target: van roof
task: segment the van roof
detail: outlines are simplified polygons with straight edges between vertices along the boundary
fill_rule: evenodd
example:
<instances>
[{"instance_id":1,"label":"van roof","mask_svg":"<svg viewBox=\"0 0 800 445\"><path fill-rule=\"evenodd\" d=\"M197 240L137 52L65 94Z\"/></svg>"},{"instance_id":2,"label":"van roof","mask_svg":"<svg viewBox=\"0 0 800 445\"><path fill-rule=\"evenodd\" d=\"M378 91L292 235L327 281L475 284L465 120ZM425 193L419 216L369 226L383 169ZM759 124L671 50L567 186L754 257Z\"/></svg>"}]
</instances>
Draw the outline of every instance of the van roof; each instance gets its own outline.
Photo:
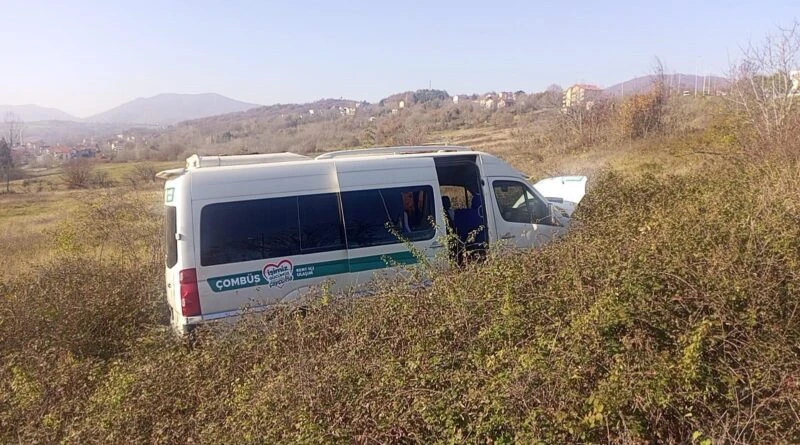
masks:
<instances>
[{"instance_id":1,"label":"van roof","mask_svg":"<svg viewBox=\"0 0 800 445\"><path fill-rule=\"evenodd\" d=\"M422 154L439 154L459 152L472 152L471 148L457 146L439 145L424 145L422 146L408 146L380 147L360 149L343 150L325 153L316 157L315 159L328 159L344 157L378 156L397 155Z\"/></svg>"},{"instance_id":2,"label":"van roof","mask_svg":"<svg viewBox=\"0 0 800 445\"><path fill-rule=\"evenodd\" d=\"M376 160L405 158L462 156L467 153L481 156L492 164L501 163L512 169L501 160L490 154L458 146L436 145L428 146L402 146L344 150L326 153L320 155L314 158L290 152L265 154L233 155L203 156L195 154L186 159L186 167L162 171L156 175L162 179L172 179L194 170L206 170L235 171L241 169L249 169L255 167L289 167L294 165L319 162L326 164L334 160L338 163L360 162L369 159L371 164Z\"/></svg>"}]
</instances>

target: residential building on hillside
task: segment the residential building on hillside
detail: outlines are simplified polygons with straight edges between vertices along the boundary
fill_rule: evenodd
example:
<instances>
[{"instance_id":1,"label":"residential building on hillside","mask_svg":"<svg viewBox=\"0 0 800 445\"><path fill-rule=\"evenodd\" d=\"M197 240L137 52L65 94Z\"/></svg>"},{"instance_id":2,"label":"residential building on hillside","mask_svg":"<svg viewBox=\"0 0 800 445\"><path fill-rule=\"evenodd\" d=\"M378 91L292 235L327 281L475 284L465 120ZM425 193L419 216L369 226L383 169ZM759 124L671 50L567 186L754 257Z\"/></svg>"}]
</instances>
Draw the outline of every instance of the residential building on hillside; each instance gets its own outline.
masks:
<instances>
[{"instance_id":1,"label":"residential building on hillside","mask_svg":"<svg viewBox=\"0 0 800 445\"><path fill-rule=\"evenodd\" d=\"M28 139L25 144L26 148L34 150L38 150L43 146L47 144L41 139Z\"/></svg>"},{"instance_id":2,"label":"residential building on hillside","mask_svg":"<svg viewBox=\"0 0 800 445\"><path fill-rule=\"evenodd\" d=\"M121 140L112 139L108 141L107 142L108 148L113 151L119 151L125 149L125 142Z\"/></svg>"},{"instance_id":3,"label":"residential building on hillside","mask_svg":"<svg viewBox=\"0 0 800 445\"><path fill-rule=\"evenodd\" d=\"M792 82L792 87L789 93L790 96L800 96L800 70L795 71L791 71L790 75Z\"/></svg>"},{"instance_id":4,"label":"residential building on hillside","mask_svg":"<svg viewBox=\"0 0 800 445\"><path fill-rule=\"evenodd\" d=\"M77 147L72 154L72 158L95 158L98 151L96 148L86 147Z\"/></svg>"},{"instance_id":5,"label":"residential building on hillside","mask_svg":"<svg viewBox=\"0 0 800 445\"><path fill-rule=\"evenodd\" d=\"M76 146L70 146L58 144L58 145L42 147L41 152L37 154L30 148L31 155L35 155L37 158L46 159L52 159L62 161L66 161L78 158L95 158L100 151L99 145L80 144Z\"/></svg>"},{"instance_id":6,"label":"residential building on hillside","mask_svg":"<svg viewBox=\"0 0 800 445\"><path fill-rule=\"evenodd\" d=\"M592 103L602 95L603 91L602 89L595 85L587 84L576 84L564 90L563 107L568 108L581 105L585 105L587 108L591 107Z\"/></svg>"},{"instance_id":7,"label":"residential building on hillside","mask_svg":"<svg viewBox=\"0 0 800 445\"><path fill-rule=\"evenodd\" d=\"M48 153L56 159L61 160L67 160L71 159L76 151L71 147L63 145L57 145L48 149Z\"/></svg>"},{"instance_id":8,"label":"residential building on hillside","mask_svg":"<svg viewBox=\"0 0 800 445\"><path fill-rule=\"evenodd\" d=\"M493 93L488 93L483 96L479 101L479 105L487 109L494 109L497 103L497 94Z\"/></svg>"}]
</instances>

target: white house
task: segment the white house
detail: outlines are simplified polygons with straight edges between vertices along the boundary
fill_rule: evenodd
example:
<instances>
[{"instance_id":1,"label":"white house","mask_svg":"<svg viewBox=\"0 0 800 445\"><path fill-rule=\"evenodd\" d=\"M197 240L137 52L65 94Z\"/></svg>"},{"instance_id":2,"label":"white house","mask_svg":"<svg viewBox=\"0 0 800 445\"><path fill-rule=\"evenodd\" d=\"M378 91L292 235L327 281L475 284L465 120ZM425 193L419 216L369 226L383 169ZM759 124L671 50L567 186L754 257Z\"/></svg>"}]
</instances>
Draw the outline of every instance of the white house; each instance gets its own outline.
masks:
<instances>
[{"instance_id":1,"label":"white house","mask_svg":"<svg viewBox=\"0 0 800 445\"><path fill-rule=\"evenodd\" d=\"M795 71L791 71L790 75L792 82L792 87L789 93L790 96L800 96L800 70Z\"/></svg>"}]
</instances>

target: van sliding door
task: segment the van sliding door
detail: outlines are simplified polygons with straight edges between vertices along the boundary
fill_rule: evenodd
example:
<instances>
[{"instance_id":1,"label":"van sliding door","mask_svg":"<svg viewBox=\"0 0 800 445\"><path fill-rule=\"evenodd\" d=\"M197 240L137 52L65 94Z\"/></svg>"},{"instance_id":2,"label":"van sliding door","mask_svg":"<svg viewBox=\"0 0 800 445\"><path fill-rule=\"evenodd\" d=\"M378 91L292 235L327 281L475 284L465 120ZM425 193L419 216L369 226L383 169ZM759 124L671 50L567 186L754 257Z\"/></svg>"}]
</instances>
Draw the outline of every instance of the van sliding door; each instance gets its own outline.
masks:
<instances>
[{"instance_id":1,"label":"van sliding door","mask_svg":"<svg viewBox=\"0 0 800 445\"><path fill-rule=\"evenodd\" d=\"M445 231L439 189L434 166L431 159L418 158L403 160L366 160L357 164L350 162L337 165L342 192L341 198L351 277L353 284L359 286L370 281L376 273L389 269L393 266L434 260L440 252L445 255L441 237Z\"/></svg>"}]
</instances>

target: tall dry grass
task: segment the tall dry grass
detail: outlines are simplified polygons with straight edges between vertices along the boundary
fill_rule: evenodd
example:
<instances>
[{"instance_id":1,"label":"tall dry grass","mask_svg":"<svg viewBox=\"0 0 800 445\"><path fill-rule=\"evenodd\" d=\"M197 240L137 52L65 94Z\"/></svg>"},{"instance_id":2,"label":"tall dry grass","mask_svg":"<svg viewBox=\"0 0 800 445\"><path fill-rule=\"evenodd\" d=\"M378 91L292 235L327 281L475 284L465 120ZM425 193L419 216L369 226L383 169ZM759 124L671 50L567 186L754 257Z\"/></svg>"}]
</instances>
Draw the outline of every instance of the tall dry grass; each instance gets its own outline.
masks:
<instances>
[{"instance_id":1,"label":"tall dry grass","mask_svg":"<svg viewBox=\"0 0 800 445\"><path fill-rule=\"evenodd\" d=\"M320 299L303 314L283 309L248 317L236 326L201 331L193 347L169 334L163 324L162 267L157 245L159 217L153 206L127 198L85 205L73 219L77 232L61 226L71 241L56 258L0 285L0 442L23 443L673 443L795 443L800 441L800 298L800 225L798 163L766 158L732 163L728 158L689 156L681 173L608 170L597 174L569 237L544 249L503 256L467 269L439 274L430 288L418 289L386 281L376 297L354 300Z\"/></svg>"}]
</instances>

